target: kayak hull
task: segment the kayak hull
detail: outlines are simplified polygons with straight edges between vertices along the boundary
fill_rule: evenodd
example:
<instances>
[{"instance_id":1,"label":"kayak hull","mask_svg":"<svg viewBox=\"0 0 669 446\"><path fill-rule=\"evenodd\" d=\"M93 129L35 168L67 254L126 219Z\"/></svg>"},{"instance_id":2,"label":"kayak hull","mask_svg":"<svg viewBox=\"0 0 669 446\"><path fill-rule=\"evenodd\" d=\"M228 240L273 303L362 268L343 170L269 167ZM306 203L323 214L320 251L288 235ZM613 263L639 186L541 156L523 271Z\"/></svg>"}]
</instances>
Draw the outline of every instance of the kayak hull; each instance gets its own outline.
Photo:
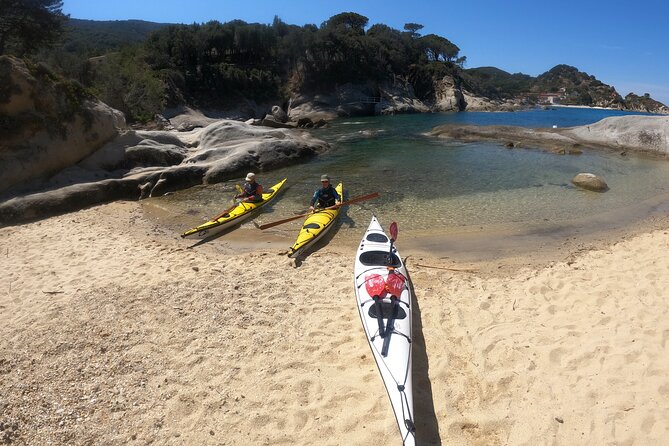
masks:
<instances>
[{"instance_id":1,"label":"kayak hull","mask_svg":"<svg viewBox=\"0 0 669 446\"><path fill-rule=\"evenodd\" d=\"M222 232L227 229L239 224L248 219L258 214L262 208L274 199L278 194L285 183L286 179L283 180L271 187L266 192L262 194L263 200L257 203L247 202L240 202L234 209L217 219L208 221L183 233L181 238L198 239L202 239L211 237Z\"/></svg>"},{"instance_id":2,"label":"kayak hull","mask_svg":"<svg viewBox=\"0 0 669 446\"><path fill-rule=\"evenodd\" d=\"M341 210L341 206L336 209L332 209L318 210L306 218L295 243L290 249L288 257L297 257L305 252L326 234L330 231ZM340 182L335 188L341 197L343 197L343 186Z\"/></svg>"},{"instance_id":3,"label":"kayak hull","mask_svg":"<svg viewBox=\"0 0 669 446\"><path fill-rule=\"evenodd\" d=\"M415 432L413 406L412 377L412 301L411 290L405 267L397 250L391 243L377 219L373 217L356 253L354 272L354 283L357 305L364 331L389 397L402 439L405 446L415 445ZM368 288L370 280L374 280L375 275L380 276L386 284L392 282L391 274L402 279L401 291L388 292L394 288L388 288L372 297ZM378 288L372 287L372 292L378 292Z\"/></svg>"}]
</instances>

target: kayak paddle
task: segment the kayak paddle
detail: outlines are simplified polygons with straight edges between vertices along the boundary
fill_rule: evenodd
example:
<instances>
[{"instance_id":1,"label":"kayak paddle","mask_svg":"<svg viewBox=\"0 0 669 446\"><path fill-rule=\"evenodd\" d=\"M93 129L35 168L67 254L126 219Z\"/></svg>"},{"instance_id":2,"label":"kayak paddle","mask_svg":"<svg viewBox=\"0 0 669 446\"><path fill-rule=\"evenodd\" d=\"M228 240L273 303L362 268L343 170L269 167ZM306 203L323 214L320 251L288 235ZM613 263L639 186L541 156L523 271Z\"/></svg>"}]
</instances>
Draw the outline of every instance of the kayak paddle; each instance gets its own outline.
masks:
<instances>
[{"instance_id":1,"label":"kayak paddle","mask_svg":"<svg viewBox=\"0 0 669 446\"><path fill-rule=\"evenodd\" d=\"M328 207L318 210L327 210L336 209L340 207L359 202L379 197L378 191L374 193L357 197L333 206ZM313 212L302 214L292 217L270 223L264 224L257 227L262 230L266 229L286 223L311 215Z\"/></svg>"},{"instance_id":2,"label":"kayak paddle","mask_svg":"<svg viewBox=\"0 0 669 446\"><path fill-rule=\"evenodd\" d=\"M385 331L381 303L381 294L384 294L386 285L383 277L378 274L370 274L365 279L365 286L368 294L373 298L378 326L379 334L382 338L385 336Z\"/></svg>"}]
</instances>

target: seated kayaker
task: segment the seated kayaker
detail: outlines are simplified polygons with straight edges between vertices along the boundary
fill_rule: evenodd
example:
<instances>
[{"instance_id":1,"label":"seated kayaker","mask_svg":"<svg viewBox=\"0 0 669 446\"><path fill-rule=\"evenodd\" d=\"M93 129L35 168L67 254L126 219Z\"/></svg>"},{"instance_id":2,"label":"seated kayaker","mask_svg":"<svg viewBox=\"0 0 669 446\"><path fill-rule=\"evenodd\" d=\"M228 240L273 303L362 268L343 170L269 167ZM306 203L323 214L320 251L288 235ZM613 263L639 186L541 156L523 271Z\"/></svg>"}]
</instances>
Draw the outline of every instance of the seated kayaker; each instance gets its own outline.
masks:
<instances>
[{"instance_id":1,"label":"seated kayaker","mask_svg":"<svg viewBox=\"0 0 669 446\"><path fill-rule=\"evenodd\" d=\"M315 205L319 208L324 208L332 206L341 202L341 198L335 188L330 183L330 179L328 175L324 173L321 177L322 188L316 190L311 200L309 209L313 211Z\"/></svg>"},{"instance_id":2,"label":"seated kayaker","mask_svg":"<svg viewBox=\"0 0 669 446\"><path fill-rule=\"evenodd\" d=\"M248 173L245 179L246 183L244 184L242 193L236 195L235 198L245 202L255 202L262 201L262 197L263 189L261 185L255 180L255 173Z\"/></svg>"}]
</instances>

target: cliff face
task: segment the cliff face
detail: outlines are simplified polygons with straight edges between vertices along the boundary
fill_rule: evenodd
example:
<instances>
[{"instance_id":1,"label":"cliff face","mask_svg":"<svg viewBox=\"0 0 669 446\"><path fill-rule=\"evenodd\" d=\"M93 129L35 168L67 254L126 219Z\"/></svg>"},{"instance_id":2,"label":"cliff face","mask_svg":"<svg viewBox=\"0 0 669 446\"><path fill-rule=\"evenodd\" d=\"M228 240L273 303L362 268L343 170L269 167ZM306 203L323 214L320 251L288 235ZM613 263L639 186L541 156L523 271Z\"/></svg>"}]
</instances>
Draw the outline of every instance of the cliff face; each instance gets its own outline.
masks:
<instances>
[{"instance_id":1,"label":"cliff face","mask_svg":"<svg viewBox=\"0 0 669 446\"><path fill-rule=\"evenodd\" d=\"M374 86L359 84L346 84L339 86L330 92L323 92L316 94L294 93L289 102L288 115L294 122L307 116L313 120L324 118L329 119L340 116L437 112L466 111L507 111L521 108L519 101L486 97L466 88L465 83L458 75L448 75L432 79L432 90L429 97L417 97L411 83L398 77L393 81Z\"/></svg>"}]
</instances>

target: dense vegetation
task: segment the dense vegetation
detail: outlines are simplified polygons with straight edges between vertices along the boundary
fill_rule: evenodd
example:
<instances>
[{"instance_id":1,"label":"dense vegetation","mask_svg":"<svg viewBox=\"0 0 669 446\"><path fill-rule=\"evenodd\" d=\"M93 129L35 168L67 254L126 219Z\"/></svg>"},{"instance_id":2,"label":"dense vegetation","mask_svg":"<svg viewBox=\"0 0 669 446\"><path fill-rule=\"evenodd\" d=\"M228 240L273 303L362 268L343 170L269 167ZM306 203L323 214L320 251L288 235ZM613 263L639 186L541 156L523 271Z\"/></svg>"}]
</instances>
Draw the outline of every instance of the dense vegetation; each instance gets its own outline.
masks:
<instances>
[{"instance_id":1,"label":"dense vegetation","mask_svg":"<svg viewBox=\"0 0 669 446\"><path fill-rule=\"evenodd\" d=\"M57 72L77 80L109 104L125 112L130 120L147 120L165 105L186 101L202 106L225 106L244 98L257 101L284 101L293 91L326 90L336 85L350 82L374 85L399 78L413 84L417 92L427 98L432 92L432 76L454 73L466 60L459 56L459 48L446 38L432 34L420 36L421 24L410 23L401 31L382 24L368 25L368 18L352 12L335 15L320 25L289 26L276 16L272 24L247 23L240 20L187 25L165 25L139 21L101 22L69 20L59 46L38 52L34 57L50 66Z\"/></svg>"},{"instance_id":2,"label":"dense vegetation","mask_svg":"<svg viewBox=\"0 0 669 446\"><path fill-rule=\"evenodd\" d=\"M473 88L471 88L486 97L504 99L512 99L520 95L531 91L533 86L534 78L528 75L521 73L512 74L495 67L482 67L464 70L463 76Z\"/></svg>"},{"instance_id":3,"label":"dense vegetation","mask_svg":"<svg viewBox=\"0 0 669 446\"><path fill-rule=\"evenodd\" d=\"M52 45L61 33L67 18L62 12L63 1L58 0L1 0L0 5L0 54L11 54L22 56L33 53L38 49Z\"/></svg>"}]
</instances>

